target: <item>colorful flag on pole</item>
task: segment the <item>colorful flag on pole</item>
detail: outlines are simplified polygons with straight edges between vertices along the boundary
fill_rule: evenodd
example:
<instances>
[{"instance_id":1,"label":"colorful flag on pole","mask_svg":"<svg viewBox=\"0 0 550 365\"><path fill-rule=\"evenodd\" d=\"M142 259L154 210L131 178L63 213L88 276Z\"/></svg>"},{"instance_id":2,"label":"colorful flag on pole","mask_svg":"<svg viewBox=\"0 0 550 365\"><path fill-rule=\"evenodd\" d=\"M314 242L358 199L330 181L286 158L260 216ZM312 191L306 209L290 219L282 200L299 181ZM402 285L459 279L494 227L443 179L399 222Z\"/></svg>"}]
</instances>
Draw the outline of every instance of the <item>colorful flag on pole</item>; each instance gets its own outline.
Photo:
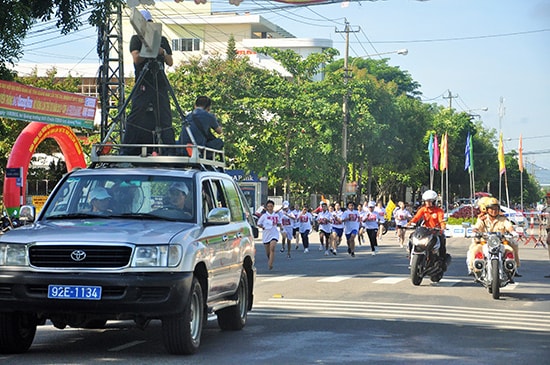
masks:
<instances>
[{"instance_id":1,"label":"colorful flag on pole","mask_svg":"<svg viewBox=\"0 0 550 365\"><path fill-rule=\"evenodd\" d=\"M434 142L433 135L431 132L430 135L428 146L429 157L430 165L430 170L433 170L433 164L434 148L433 144Z\"/></svg>"},{"instance_id":2,"label":"colorful flag on pole","mask_svg":"<svg viewBox=\"0 0 550 365\"><path fill-rule=\"evenodd\" d=\"M519 141L519 145L518 152L519 150L518 162L518 166L521 173L523 173L523 155L522 140L522 136L520 133Z\"/></svg>"},{"instance_id":3,"label":"colorful flag on pole","mask_svg":"<svg viewBox=\"0 0 550 365\"><path fill-rule=\"evenodd\" d=\"M440 168L441 171L445 171L448 167L448 146L447 144L448 136L446 132L442 139L441 146Z\"/></svg>"},{"instance_id":4,"label":"colorful flag on pole","mask_svg":"<svg viewBox=\"0 0 550 365\"><path fill-rule=\"evenodd\" d=\"M500 135L498 149L499 172L500 176L501 175L506 172L505 161L504 153L503 140L503 136L501 131Z\"/></svg>"},{"instance_id":5,"label":"colorful flag on pole","mask_svg":"<svg viewBox=\"0 0 550 365\"><path fill-rule=\"evenodd\" d=\"M470 133L468 130L468 133L466 141L465 150L464 155L465 153L465 159L464 170L467 171L465 170L471 171L469 170L470 166Z\"/></svg>"},{"instance_id":6,"label":"colorful flag on pole","mask_svg":"<svg viewBox=\"0 0 550 365\"><path fill-rule=\"evenodd\" d=\"M435 169L435 170L439 170L439 161L440 153L437 135L437 133L434 137L434 146L433 144L434 154L432 164Z\"/></svg>"}]
</instances>

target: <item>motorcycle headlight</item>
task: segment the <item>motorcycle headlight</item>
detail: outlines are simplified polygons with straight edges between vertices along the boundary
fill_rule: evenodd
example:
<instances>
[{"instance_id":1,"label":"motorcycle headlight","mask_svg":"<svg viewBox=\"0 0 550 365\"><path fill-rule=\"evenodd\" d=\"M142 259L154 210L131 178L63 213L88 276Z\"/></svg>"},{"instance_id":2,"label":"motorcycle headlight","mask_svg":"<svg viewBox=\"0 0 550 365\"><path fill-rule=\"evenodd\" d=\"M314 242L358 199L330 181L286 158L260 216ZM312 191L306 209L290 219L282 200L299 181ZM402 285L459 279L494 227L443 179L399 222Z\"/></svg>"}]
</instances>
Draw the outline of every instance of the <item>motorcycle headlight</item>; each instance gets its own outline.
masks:
<instances>
[{"instance_id":1,"label":"motorcycle headlight","mask_svg":"<svg viewBox=\"0 0 550 365\"><path fill-rule=\"evenodd\" d=\"M0 244L0 266L24 266L28 265L26 251L26 246L21 244Z\"/></svg>"},{"instance_id":2,"label":"motorcycle headlight","mask_svg":"<svg viewBox=\"0 0 550 365\"><path fill-rule=\"evenodd\" d=\"M180 245L156 245L152 246L142 246L136 247L131 267L175 267L180 263L182 256L182 250Z\"/></svg>"},{"instance_id":3,"label":"motorcycle headlight","mask_svg":"<svg viewBox=\"0 0 550 365\"><path fill-rule=\"evenodd\" d=\"M419 237L414 237L412 242L413 244L414 245L420 248L425 249L427 246L430 240L431 236L426 236L428 237L424 237L418 238Z\"/></svg>"},{"instance_id":4,"label":"motorcycle headlight","mask_svg":"<svg viewBox=\"0 0 550 365\"><path fill-rule=\"evenodd\" d=\"M494 249L500 246L501 242L499 238L495 235L493 235L489 237L487 241L487 244L490 249Z\"/></svg>"}]
</instances>

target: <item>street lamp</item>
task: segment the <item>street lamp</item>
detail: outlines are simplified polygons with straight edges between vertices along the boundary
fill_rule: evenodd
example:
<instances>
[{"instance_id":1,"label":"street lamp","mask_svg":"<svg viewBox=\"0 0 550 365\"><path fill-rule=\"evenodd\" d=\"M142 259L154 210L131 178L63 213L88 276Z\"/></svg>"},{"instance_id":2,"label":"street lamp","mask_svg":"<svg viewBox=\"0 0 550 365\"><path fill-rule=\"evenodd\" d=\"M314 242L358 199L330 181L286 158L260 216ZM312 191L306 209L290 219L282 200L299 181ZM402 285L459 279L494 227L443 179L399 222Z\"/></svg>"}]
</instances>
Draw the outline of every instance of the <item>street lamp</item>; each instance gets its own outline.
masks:
<instances>
[{"instance_id":1,"label":"street lamp","mask_svg":"<svg viewBox=\"0 0 550 365\"><path fill-rule=\"evenodd\" d=\"M344 60L344 81L345 93L343 99L343 104L342 108L343 114L342 141L342 153L343 163L340 182L339 201L342 201L342 199L346 181L347 157L347 139L349 119L348 102L349 97L347 87L349 76L347 45L346 46L346 54ZM377 56L388 54L408 55L408 49L400 49L393 51L385 52L369 55L357 57L352 61L351 65L352 67L357 59L366 58L371 58Z\"/></svg>"}]
</instances>

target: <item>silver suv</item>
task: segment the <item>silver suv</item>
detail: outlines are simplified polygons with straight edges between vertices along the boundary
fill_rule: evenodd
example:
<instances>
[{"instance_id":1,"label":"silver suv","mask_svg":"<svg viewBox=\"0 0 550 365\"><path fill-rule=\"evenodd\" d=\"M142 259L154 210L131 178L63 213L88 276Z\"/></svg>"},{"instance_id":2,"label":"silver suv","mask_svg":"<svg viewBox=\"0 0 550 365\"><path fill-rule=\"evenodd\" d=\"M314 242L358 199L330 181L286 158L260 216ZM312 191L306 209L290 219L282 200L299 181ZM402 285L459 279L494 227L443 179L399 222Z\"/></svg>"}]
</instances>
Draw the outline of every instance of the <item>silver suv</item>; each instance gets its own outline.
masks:
<instances>
[{"instance_id":1,"label":"silver suv","mask_svg":"<svg viewBox=\"0 0 550 365\"><path fill-rule=\"evenodd\" d=\"M205 161L195 152L195 157L94 155L94 162L90 168L77 170L67 174L55 189L35 221L32 208L24 207L23 211L29 211L34 223L0 235L0 353L19 353L27 351L31 345L38 325L44 325L47 319L56 327L98 328L104 326L107 320L133 320L140 326L146 326L150 320L161 320L164 344L170 354L190 354L198 351L203 326L209 313L217 314L218 324L222 330L239 330L243 328L253 301L253 288L256 274L254 240L257 234L246 200L236 183L213 160Z\"/></svg>"}]
</instances>

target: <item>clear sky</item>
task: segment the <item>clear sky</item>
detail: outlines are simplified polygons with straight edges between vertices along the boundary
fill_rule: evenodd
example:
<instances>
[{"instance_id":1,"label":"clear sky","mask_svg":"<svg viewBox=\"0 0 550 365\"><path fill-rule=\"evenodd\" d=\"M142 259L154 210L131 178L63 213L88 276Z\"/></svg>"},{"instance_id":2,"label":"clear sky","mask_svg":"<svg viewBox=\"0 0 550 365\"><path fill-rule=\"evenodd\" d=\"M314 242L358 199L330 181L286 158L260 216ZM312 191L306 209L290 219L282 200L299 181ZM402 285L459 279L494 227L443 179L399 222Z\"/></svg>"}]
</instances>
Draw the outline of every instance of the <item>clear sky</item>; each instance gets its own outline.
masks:
<instances>
[{"instance_id":1,"label":"clear sky","mask_svg":"<svg viewBox=\"0 0 550 365\"><path fill-rule=\"evenodd\" d=\"M298 6L262 0L245 0L238 6L229 5L228 0L212 0L214 10L259 14L298 37L307 38L328 38L334 40L334 46L344 55L344 34L335 31L343 31L346 19L355 32L350 34L349 56L364 56L406 48L409 52L407 56L393 54L382 56L390 58L390 64L408 72L421 86L424 101L449 106L449 90L452 97L452 107L456 110L479 114L485 127L503 130L505 151L517 150L519 135L523 136L524 157L527 169L542 168L545 175L550 172L550 0L397 0L349 2L346 7L341 3L320 5ZM49 63L89 63L98 62L95 50L96 39L95 30L88 27L73 35L62 37L57 33L32 33L26 41L25 56L20 62L41 62L46 56Z\"/></svg>"}]
</instances>

